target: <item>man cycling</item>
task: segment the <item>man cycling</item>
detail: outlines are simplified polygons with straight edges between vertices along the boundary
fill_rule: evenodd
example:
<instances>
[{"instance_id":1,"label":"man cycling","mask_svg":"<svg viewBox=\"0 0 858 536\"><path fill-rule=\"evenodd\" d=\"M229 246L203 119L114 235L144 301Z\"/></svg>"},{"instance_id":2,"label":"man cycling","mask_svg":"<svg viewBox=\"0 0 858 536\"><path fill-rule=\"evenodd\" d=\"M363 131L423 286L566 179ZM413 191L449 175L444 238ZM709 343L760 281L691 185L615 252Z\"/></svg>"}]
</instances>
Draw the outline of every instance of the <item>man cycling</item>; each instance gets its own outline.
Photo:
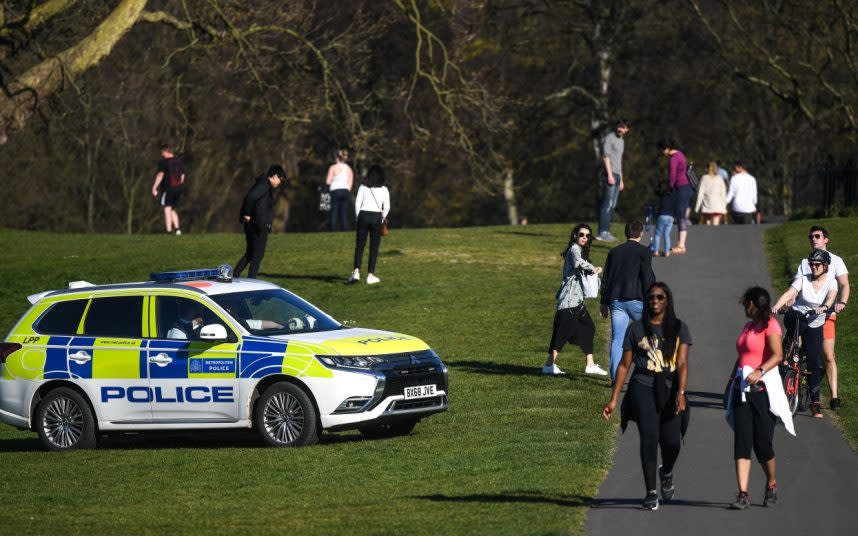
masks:
<instances>
[{"instance_id":1,"label":"man cycling","mask_svg":"<svg viewBox=\"0 0 858 536\"><path fill-rule=\"evenodd\" d=\"M826 250L829 241L828 232L823 226L815 225L810 228L808 236L812 248L827 251L831 258L830 270L829 274L834 276L837 282L839 291L839 298L833 308L833 313L827 319L823 327L823 353L826 363L826 369L831 395L830 408L837 411L841 406L841 402L838 396L838 380L837 367L835 359L835 328L836 314L841 312L847 305L850 294L850 288L847 268L842 258ZM793 279L803 276L811 275L811 269L806 257L800 264Z\"/></svg>"}]
</instances>

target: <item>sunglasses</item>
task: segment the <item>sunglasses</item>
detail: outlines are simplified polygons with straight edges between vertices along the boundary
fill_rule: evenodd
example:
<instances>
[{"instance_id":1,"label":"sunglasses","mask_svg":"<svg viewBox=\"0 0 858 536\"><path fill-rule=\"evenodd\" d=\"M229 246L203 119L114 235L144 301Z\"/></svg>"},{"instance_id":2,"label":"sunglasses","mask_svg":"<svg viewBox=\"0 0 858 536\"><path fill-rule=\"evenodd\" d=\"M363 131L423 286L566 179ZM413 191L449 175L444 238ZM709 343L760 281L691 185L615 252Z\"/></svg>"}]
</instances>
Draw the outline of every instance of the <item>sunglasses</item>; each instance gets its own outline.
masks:
<instances>
[{"instance_id":1,"label":"sunglasses","mask_svg":"<svg viewBox=\"0 0 858 536\"><path fill-rule=\"evenodd\" d=\"M816 233L808 235L808 239L812 240L815 239L820 239L824 238L824 235L821 233Z\"/></svg>"},{"instance_id":2,"label":"sunglasses","mask_svg":"<svg viewBox=\"0 0 858 536\"><path fill-rule=\"evenodd\" d=\"M591 236L590 233L579 232L577 236L580 238L590 237Z\"/></svg>"},{"instance_id":3,"label":"sunglasses","mask_svg":"<svg viewBox=\"0 0 858 536\"><path fill-rule=\"evenodd\" d=\"M815 268L820 267L822 267L824 264L820 262L813 262L809 263L811 267Z\"/></svg>"},{"instance_id":4,"label":"sunglasses","mask_svg":"<svg viewBox=\"0 0 858 536\"><path fill-rule=\"evenodd\" d=\"M654 301L652 300L661 301L665 301L667 297L666 294L652 294L647 297L648 301Z\"/></svg>"}]
</instances>

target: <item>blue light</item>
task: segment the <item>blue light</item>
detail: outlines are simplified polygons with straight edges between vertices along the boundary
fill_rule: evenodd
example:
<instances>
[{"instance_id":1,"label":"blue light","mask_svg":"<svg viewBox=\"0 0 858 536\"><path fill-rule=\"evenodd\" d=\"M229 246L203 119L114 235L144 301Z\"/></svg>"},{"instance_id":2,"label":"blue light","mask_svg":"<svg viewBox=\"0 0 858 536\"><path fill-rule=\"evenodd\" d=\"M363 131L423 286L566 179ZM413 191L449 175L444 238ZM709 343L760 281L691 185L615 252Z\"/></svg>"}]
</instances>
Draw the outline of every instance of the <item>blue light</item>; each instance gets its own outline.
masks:
<instances>
[{"instance_id":1,"label":"blue light","mask_svg":"<svg viewBox=\"0 0 858 536\"><path fill-rule=\"evenodd\" d=\"M155 282L171 282L181 280L210 279L227 280L231 280L231 266L228 272L230 277L229 279L225 277L224 264L218 269L204 269L161 272L154 272L150 274L151 280Z\"/></svg>"}]
</instances>

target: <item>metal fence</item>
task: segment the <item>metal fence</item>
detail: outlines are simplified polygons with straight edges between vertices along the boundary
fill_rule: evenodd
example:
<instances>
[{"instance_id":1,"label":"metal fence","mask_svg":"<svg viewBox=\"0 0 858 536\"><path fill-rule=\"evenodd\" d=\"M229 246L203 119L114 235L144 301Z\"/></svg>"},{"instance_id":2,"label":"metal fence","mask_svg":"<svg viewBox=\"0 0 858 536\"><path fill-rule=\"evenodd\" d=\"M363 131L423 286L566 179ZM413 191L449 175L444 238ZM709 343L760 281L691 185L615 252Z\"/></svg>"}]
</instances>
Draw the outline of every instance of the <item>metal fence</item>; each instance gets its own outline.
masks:
<instances>
[{"instance_id":1,"label":"metal fence","mask_svg":"<svg viewBox=\"0 0 858 536\"><path fill-rule=\"evenodd\" d=\"M817 169L800 172L793 175L791 198L792 213L817 213L829 216L835 215L842 210L858 206L858 168L850 163L840 168L829 165Z\"/></svg>"}]
</instances>

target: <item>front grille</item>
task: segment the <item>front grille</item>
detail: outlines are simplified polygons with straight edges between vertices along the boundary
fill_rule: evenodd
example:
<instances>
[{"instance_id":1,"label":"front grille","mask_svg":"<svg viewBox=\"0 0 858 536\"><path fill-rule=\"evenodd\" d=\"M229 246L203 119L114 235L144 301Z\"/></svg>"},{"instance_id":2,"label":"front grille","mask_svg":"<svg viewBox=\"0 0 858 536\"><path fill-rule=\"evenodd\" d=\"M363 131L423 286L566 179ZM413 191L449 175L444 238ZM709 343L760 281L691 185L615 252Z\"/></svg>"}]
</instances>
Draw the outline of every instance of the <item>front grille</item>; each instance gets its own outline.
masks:
<instances>
[{"instance_id":1,"label":"front grille","mask_svg":"<svg viewBox=\"0 0 858 536\"><path fill-rule=\"evenodd\" d=\"M431 398L407 400L397 400L391 403L386 412L389 413L419 409L438 407L442 407L445 403L445 398L442 394Z\"/></svg>"},{"instance_id":2,"label":"front grille","mask_svg":"<svg viewBox=\"0 0 858 536\"><path fill-rule=\"evenodd\" d=\"M436 389L440 391L446 391L446 384L445 377L440 366L433 364L408 367L403 367L385 371L386 382L383 397L398 395L403 395L405 387L412 387L432 384L436 385Z\"/></svg>"}]
</instances>

